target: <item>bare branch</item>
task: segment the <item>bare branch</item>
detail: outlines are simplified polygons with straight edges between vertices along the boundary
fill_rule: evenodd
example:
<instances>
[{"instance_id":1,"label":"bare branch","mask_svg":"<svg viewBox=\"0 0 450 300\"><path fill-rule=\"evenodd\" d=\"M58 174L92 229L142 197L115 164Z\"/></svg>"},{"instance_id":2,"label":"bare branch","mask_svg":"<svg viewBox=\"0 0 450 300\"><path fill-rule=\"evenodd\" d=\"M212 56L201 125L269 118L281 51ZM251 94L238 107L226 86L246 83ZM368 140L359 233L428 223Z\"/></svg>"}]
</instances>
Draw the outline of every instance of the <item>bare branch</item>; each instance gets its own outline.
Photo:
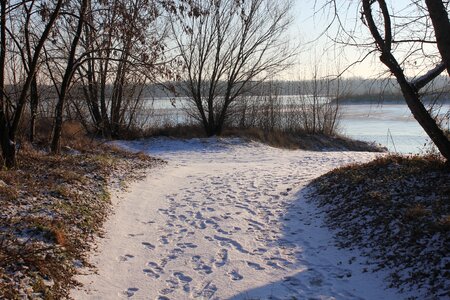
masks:
<instances>
[{"instance_id":1,"label":"bare branch","mask_svg":"<svg viewBox=\"0 0 450 300\"><path fill-rule=\"evenodd\" d=\"M430 70L425 74L421 76L416 78L415 80L411 81L411 84L418 90L422 89L424 87L438 76L444 71L446 70L446 65L442 62L439 64L434 68Z\"/></svg>"}]
</instances>

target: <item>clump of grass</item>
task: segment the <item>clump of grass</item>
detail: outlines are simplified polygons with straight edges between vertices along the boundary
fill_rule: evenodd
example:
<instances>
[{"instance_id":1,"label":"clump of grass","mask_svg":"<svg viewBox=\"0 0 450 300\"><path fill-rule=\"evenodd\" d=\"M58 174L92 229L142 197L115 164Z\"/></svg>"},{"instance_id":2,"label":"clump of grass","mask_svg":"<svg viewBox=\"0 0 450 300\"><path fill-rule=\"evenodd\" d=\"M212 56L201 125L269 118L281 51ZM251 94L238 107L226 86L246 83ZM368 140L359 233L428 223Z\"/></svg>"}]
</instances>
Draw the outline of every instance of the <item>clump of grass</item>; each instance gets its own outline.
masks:
<instances>
[{"instance_id":1,"label":"clump of grass","mask_svg":"<svg viewBox=\"0 0 450 300\"><path fill-rule=\"evenodd\" d=\"M17 224L16 229L21 227L25 227L26 230L28 234L31 234L30 240L35 236L41 235L45 241L49 242L54 243L61 246L68 246L64 226L65 228L65 223L59 220L35 217L31 217L26 219L16 219ZM20 222L26 220L30 226L23 226L25 224L19 224Z\"/></svg>"},{"instance_id":2,"label":"clump of grass","mask_svg":"<svg viewBox=\"0 0 450 300\"><path fill-rule=\"evenodd\" d=\"M206 137L205 131L203 127L199 125L183 125L177 124L179 125L166 125L162 127L158 128L150 129L146 132L143 133L143 136L148 137L156 137L161 136L165 137L184 138L199 138Z\"/></svg>"},{"instance_id":3,"label":"clump of grass","mask_svg":"<svg viewBox=\"0 0 450 300\"><path fill-rule=\"evenodd\" d=\"M0 198L3 198L5 201L10 202L14 202L19 196L18 192L14 187L10 186L0 186Z\"/></svg>"},{"instance_id":4,"label":"clump of grass","mask_svg":"<svg viewBox=\"0 0 450 300\"><path fill-rule=\"evenodd\" d=\"M84 175L84 174L72 170L60 169L55 169L54 172L55 177L59 177L59 179L63 182L71 184L76 183L85 183L86 181Z\"/></svg>"},{"instance_id":5,"label":"clump of grass","mask_svg":"<svg viewBox=\"0 0 450 300\"><path fill-rule=\"evenodd\" d=\"M66 187L68 186L61 185L57 185L52 191L54 193L58 196L60 197L67 198L71 198L72 193L71 192L70 188Z\"/></svg>"},{"instance_id":6,"label":"clump of grass","mask_svg":"<svg viewBox=\"0 0 450 300\"><path fill-rule=\"evenodd\" d=\"M450 279L448 260L450 240L450 171L444 161L435 156L421 157L385 156L366 164L349 166L337 169L315 180L312 184L317 202L326 214L327 224L335 231L337 244L342 247L358 247L369 259L373 270L386 268L391 271L389 277L391 286L406 290L413 287L426 288L431 298L439 298L446 294Z\"/></svg>"},{"instance_id":7,"label":"clump of grass","mask_svg":"<svg viewBox=\"0 0 450 300\"><path fill-rule=\"evenodd\" d=\"M425 218L431 214L431 211L423 206L422 204L415 204L415 205L411 207L406 209L403 217L405 221L417 222L418 221Z\"/></svg>"},{"instance_id":8,"label":"clump of grass","mask_svg":"<svg viewBox=\"0 0 450 300\"><path fill-rule=\"evenodd\" d=\"M296 139L295 135L279 131L265 131L261 129L253 128L241 129L243 128L231 128L224 131L223 136L230 137L240 137L261 142L269 145L275 147L290 149L301 149L302 145L299 141L298 136Z\"/></svg>"}]
</instances>

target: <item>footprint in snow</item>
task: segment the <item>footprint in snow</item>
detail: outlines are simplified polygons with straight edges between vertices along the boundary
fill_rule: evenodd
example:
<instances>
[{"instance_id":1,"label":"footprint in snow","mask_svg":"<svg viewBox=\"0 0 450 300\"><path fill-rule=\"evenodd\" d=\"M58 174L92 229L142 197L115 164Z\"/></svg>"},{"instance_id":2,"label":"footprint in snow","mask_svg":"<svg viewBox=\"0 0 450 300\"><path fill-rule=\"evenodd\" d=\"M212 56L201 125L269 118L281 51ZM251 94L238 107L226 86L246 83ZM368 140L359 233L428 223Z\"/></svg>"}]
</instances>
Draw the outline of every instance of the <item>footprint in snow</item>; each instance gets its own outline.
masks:
<instances>
[{"instance_id":1,"label":"footprint in snow","mask_svg":"<svg viewBox=\"0 0 450 300\"><path fill-rule=\"evenodd\" d=\"M252 268L256 270L264 270L265 268L260 265L260 264L248 261L247 264L250 268Z\"/></svg>"},{"instance_id":2,"label":"footprint in snow","mask_svg":"<svg viewBox=\"0 0 450 300\"><path fill-rule=\"evenodd\" d=\"M314 277L310 279L309 278L309 282L312 286L321 287L323 283L323 279L320 277Z\"/></svg>"},{"instance_id":3,"label":"footprint in snow","mask_svg":"<svg viewBox=\"0 0 450 300\"><path fill-rule=\"evenodd\" d=\"M185 282L187 283L192 281L192 278L188 276L181 272L175 272L173 275L180 280L180 281Z\"/></svg>"},{"instance_id":4,"label":"footprint in snow","mask_svg":"<svg viewBox=\"0 0 450 300\"><path fill-rule=\"evenodd\" d=\"M205 229L206 227L206 225L204 221L202 219L199 223L198 221L198 225L196 222L192 222L192 226L194 226L196 228L201 229Z\"/></svg>"},{"instance_id":5,"label":"footprint in snow","mask_svg":"<svg viewBox=\"0 0 450 300\"><path fill-rule=\"evenodd\" d=\"M227 274L230 276L231 280L236 281L242 280L243 278L244 277L240 274L239 274L237 270L234 270Z\"/></svg>"},{"instance_id":6,"label":"footprint in snow","mask_svg":"<svg viewBox=\"0 0 450 300\"><path fill-rule=\"evenodd\" d=\"M194 298L198 298L202 297L202 299L211 299L218 289L211 281L208 281L203 283L194 290L193 293Z\"/></svg>"},{"instance_id":7,"label":"footprint in snow","mask_svg":"<svg viewBox=\"0 0 450 300\"><path fill-rule=\"evenodd\" d=\"M223 246L230 246L234 248L240 252L245 254L249 253L248 251L244 249L242 245L238 242L230 238L214 235L214 239L215 239L220 242L218 243Z\"/></svg>"},{"instance_id":8,"label":"footprint in snow","mask_svg":"<svg viewBox=\"0 0 450 300\"><path fill-rule=\"evenodd\" d=\"M258 249L254 249L253 252L254 254L261 255L267 252L268 250L265 248L256 248Z\"/></svg>"},{"instance_id":9,"label":"footprint in snow","mask_svg":"<svg viewBox=\"0 0 450 300\"><path fill-rule=\"evenodd\" d=\"M304 285L301 280L297 278L292 276L287 276L289 277L285 277L283 280L285 283L295 287L304 287Z\"/></svg>"},{"instance_id":10,"label":"footprint in snow","mask_svg":"<svg viewBox=\"0 0 450 300\"><path fill-rule=\"evenodd\" d=\"M159 293L163 295L167 295L174 292L174 290L170 288L166 288L159 291ZM170 299L166 297L165 297L162 299Z\"/></svg>"},{"instance_id":11,"label":"footprint in snow","mask_svg":"<svg viewBox=\"0 0 450 300\"><path fill-rule=\"evenodd\" d=\"M205 275L206 274L210 274L213 272L211 267L205 264L201 258L201 257L197 255L192 257L193 269L201 274Z\"/></svg>"},{"instance_id":12,"label":"footprint in snow","mask_svg":"<svg viewBox=\"0 0 450 300\"><path fill-rule=\"evenodd\" d=\"M155 248L156 247L152 244L147 242L142 242L142 244L146 249L150 250L154 250Z\"/></svg>"},{"instance_id":13,"label":"footprint in snow","mask_svg":"<svg viewBox=\"0 0 450 300\"><path fill-rule=\"evenodd\" d=\"M159 242L164 245L165 245L169 244L169 240L168 240L167 236L162 236L159 238Z\"/></svg>"},{"instance_id":14,"label":"footprint in snow","mask_svg":"<svg viewBox=\"0 0 450 300\"><path fill-rule=\"evenodd\" d=\"M134 294L140 289L136 288L132 287L133 288L128 288L128 289L123 291L119 293L119 296L124 296L130 298L134 296Z\"/></svg>"},{"instance_id":15,"label":"footprint in snow","mask_svg":"<svg viewBox=\"0 0 450 300\"><path fill-rule=\"evenodd\" d=\"M126 255L120 256L116 259L120 262L126 262L134 258L134 255L128 254L124 254Z\"/></svg>"},{"instance_id":16,"label":"footprint in snow","mask_svg":"<svg viewBox=\"0 0 450 300\"><path fill-rule=\"evenodd\" d=\"M157 279L161 276L153 270L151 269L145 269L144 268L143 273L146 275L152 278Z\"/></svg>"},{"instance_id":17,"label":"footprint in snow","mask_svg":"<svg viewBox=\"0 0 450 300\"><path fill-rule=\"evenodd\" d=\"M128 234L129 237L135 237L142 236L145 234L141 233L137 233L139 234Z\"/></svg>"},{"instance_id":18,"label":"footprint in snow","mask_svg":"<svg viewBox=\"0 0 450 300\"><path fill-rule=\"evenodd\" d=\"M267 265L275 269L281 270L285 270L286 269L280 266L280 265L275 262L271 261L267 261L269 262L266 262L266 266Z\"/></svg>"},{"instance_id":19,"label":"footprint in snow","mask_svg":"<svg viewBox=\"0 0 450 300\"><path fill-rule=\"evenodd\" d=\"M177 243L177 246L183 249L189 248L194 249L192 248L196 248L199 247L195 244L188 242L186 243Z\"/></svg>"},{"instance_id":20,"label":"footprint in snow","mask_svg":"<svg viewBox=\"0 0 450 300\"><path fill-rule=\"evenodd\" d=\"M177 258L182 254L185 252L180 248L176 248L172 249L169 253L168 260L173 260Z\"/></svg>"},{"instance_id":21,"label":"footprint in snow","mask_svg":"<svg viewBox=\"0 0 450 300\"><path fill-rule=\"evenodd\" d=\"M217 254L216 256L217 256L216 260L214 264L217 267L221 267L225 265L228 259L228 251L225 249L220 249Z\"/></svg>"},{"instance_id":22,"label":"footprint in snow","mask_svg":"<svg viewBox=\"0 0 450 300\"><path fill-rule=\"evenodd\" d=\"M150 267L148 268L143 270L143 273L148 276L152 278L157 279L159 278L161 273L163 273L163 270L157 263L153 262L149 262L147 265Z\"/></svg>"},{"instance_id":23,"label":"footprint in snow","mask_svg":"<svg viewBox=\"0 0 450 300\"><path fill-rule=\"evenodd\" d=\"M170 278L166 280L167 285L170 289L174 290L178 289L181 284L183 288L183 292L189 293L191 289L190 287L190 283L192 280L192 278L183 274L182 272L174 272Z\"/></svg>"},{"instance_id":24,"label":"footprint in snow","mask_svg":"<svg viewBox=\"0 0 450 300\"><path fill-rule=\"evenodd\" d=\"M158 209L158 213L165 215L166 215L170 212L166 209Z\"/></svg>"}]
</instances>

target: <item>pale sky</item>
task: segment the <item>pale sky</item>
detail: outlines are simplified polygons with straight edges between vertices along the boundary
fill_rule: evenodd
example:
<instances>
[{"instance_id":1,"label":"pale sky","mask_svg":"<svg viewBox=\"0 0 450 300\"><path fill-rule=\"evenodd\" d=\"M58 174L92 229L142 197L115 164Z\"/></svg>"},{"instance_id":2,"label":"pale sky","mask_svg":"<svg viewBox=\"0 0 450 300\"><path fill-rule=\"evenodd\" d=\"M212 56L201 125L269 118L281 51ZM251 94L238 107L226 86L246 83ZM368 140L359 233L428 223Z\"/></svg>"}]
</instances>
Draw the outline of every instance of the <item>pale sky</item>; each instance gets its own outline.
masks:
<instances>
[{"instance_id":1,"label":"pale sky","mask_svg":"<svg viewBox=\"0 0 450 300\"><path fill-rule=\"evenodd\" d=\"M300 77L307 78L311 76L315 67L317 67L319 76L335 75L341 72L350 65L360 56L356 48L352 47L343 47L334 43L330 37L335 35L336 26L333 26L329 32L324 34L325 30L332 20L332 15L329 14L329 9L319 9L327 0L294 0L294 6L292 12L294 19L290 34L292 38L300 43L301 47L297 66L287 72L286 77ZM344 77L353 77L358 76L367 77L367 72L374 73L372 69L377 69L378 74L380 70L377 63L370 62L374 60L373 58L365 62L356 65L344 73ZM355 23L355 16L357 16L357 10L355 6L351 5L347 15L342 17L350 22Z\"/></svg>"},{"instance_id":2,"label":"pale sky","mask_svg":"<svg viewBox=\"0 0 450 300\"><path fill-rule=\"evenodd\" d=\"M307 78L311 76L314 66L317 66L319 72L322 76L331 75L336 75L369 52L369 49L358 49L352 46L347 46L339 45L331 40L336 37L337 21L326 34L321 36L334 16L328 8L320 9L328 0L293 0L294 4L291 15L295 18L291 28L290 36L298 43L302 45L297 65L282 75L285 78L297 79L299 77ZM359 0L336 0L340 6L339 11L340 19L346 29L355 31L353 35L359 39L363 39L368 37L368 29L361 25L360 15L358 9ZM346 71L343 75L345 77L376 77L381 75L386 72L386 67L379 62L378 54L367 57L362 63L358 63ZM406 8L411 2L411 0L395 0L387 2L392 12L399 12L404 13ZM419 74L428 69L426 62L419 62L417 66L416 74L409 74L414 75ZM433 64L431 61L427 64Z\"/></svg>"}]
</instances>

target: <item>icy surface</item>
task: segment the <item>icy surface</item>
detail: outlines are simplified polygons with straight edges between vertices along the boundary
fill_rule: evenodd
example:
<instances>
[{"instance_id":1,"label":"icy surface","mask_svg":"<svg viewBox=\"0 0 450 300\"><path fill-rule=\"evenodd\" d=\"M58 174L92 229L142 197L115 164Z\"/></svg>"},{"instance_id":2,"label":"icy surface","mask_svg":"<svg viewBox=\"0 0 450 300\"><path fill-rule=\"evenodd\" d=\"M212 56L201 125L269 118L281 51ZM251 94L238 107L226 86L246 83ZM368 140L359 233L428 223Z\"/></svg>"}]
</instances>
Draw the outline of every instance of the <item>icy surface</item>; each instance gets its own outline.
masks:
<instances>
[{"instance_id":1,"label":"icy surface","mask_svg":"<svg viewBox=\"0 0 450 300\"><path fill-rule=\"evenodd\" d=\"M98 268L98 275L88 271L76 278L86 286L71 293L75 299L116 299L121 298L144 299L398 299L406 297L386 288L382 273L366 272L365 260L356 251L338 250L333 245L333 241L314 205L305 200L309 181L338 166L371 160L376 154L349 152L316 152L281 150L257 143L250 143L237 139L211 139L187 140L157 139L118 143L123 147L136 151L143 151L165 159L169 162L165 167L150 170L146 180L132 184L128 192L115 195L115 213L106 224L106 236L98 241L98 248L91 260Z\"/></svg>"}]
</instances>

